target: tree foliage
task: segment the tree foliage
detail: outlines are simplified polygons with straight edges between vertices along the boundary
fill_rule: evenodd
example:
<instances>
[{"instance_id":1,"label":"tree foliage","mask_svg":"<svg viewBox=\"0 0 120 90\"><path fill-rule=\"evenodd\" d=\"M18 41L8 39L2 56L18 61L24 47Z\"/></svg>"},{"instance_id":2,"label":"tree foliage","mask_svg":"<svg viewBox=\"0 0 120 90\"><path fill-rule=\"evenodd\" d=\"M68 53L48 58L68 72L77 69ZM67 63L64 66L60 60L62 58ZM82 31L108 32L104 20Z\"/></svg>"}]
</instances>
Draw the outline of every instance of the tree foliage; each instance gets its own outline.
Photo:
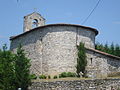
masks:
<instances>
[{"instance_id":1,"label":"tree foliage","mask_svg":"<svg viewBox=\"0 0 120 90\"><path fill-rule=\"evenodd\" d=\"M0 50L0 90L17 90L18 88L22 88L22 90L27 90L27 88L30 84L31 82L29 70L30 66L30 60L25 57L25 55L24 51L21 47L20 45L17 50L17 54L13 54L11 51L7 50L7 49L6 45L4 45L2 50Z\"/></svg>"},{"instance_id":2,"label":"tree foliage","mask_svg":"<svg viewBox=\"0 0 120 90\"><path fill-rule=\"evenodd\" d=\"M86 55L84 44L80 42L79 46L77 46L78 52L77 65L76 67L77 71L76 71L79 78L80 74L79 76L80 72L82 72L84 77L85 75L85 68L87 64Z\"/></svg>"},{"instance_id":3,"label":"tree foliage","mask_svg":"<svg viewBox=\"0 0 120 90\"><path fill-rule=\"evenodd\" d=\"M22 45L20 45L17 50L17 54L15 56L15 80L16 88L22 88L22 90L27 90L27 89L31 82L30 79L30 70L29 72L30 64L30 59L26 58L25 55L24 51L21 46Z\"/></svg>"},{"instance_id":4,"label":"tree foliage","mask_svg":"<svg viewBox=\"0 0 120 90\"><path fill-rule=\"evenodd\" d=\"M6 45L4 45L2 50L0 50L0 90L14 90L14 62L13 64L14 60L14 55L9 51L7 49Z\"/></svg>"},{"instance_id":5,"label":"tree foliage","mask_svg":"<svg viewBox=\"0 0 120 90\"><path fill-rule=\"evenodd\" d=\"M120 47L117 43L116 46L113 42L111 45L109 45L106 43L105 45L98 43L95 44L95 49L105 52L109 54L116 55L114 56L119 56L120 58Z\"/></svg>"}]
</instances>

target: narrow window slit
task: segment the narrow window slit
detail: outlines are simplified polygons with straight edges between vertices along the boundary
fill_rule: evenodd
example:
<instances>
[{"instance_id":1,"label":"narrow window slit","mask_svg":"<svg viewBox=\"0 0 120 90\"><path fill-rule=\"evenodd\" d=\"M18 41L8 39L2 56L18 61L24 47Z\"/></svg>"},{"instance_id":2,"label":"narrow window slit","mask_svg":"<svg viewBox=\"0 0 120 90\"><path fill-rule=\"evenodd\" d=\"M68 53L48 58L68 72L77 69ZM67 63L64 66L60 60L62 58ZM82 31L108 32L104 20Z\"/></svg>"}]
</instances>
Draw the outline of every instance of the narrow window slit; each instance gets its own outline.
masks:
<instances>
[{"instance_id":1,"label":"narrow window slit","mask_svg":"<svg viewBox=\"0 0 120 90\"><path fill-rule=\"evenodd\" d=\"M92 62L93 58L90 58L91 63L92 65Z\"/></svg>"}]
</instances>

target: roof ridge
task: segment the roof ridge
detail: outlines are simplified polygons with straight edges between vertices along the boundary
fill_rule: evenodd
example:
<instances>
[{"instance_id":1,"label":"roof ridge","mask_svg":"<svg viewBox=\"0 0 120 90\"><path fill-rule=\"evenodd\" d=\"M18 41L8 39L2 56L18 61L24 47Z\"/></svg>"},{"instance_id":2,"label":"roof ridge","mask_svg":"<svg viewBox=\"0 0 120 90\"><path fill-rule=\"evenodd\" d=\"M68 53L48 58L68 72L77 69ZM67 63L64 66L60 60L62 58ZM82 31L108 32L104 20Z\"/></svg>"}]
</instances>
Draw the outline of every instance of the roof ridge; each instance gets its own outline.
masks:
<instances>
[{"instance_id":1,"label":"roof ridge","mask_svg":"<svg viewBox=\"0 0 120 90\"><path fill-rule=\"evenodd\" d=\"M100 51L92 48L85 48L88 50L94 51L101 54L115 58L120 59L120 57L113 55L109 54L105 52Z\"/></svg>"}]
</instances>

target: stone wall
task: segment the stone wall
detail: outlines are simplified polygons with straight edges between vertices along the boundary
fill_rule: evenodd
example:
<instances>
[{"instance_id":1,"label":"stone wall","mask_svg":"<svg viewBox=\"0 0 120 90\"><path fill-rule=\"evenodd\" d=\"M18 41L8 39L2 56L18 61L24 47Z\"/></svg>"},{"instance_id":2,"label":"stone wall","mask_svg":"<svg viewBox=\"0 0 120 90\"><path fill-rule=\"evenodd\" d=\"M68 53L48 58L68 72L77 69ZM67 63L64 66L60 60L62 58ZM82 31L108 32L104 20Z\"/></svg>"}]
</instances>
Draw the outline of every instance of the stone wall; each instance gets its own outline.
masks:
<instances>
[{"instance_id":1,"label":"stone wall","mask_svg":"<svg viewBox=\"0 0 120 90\"><path fill-rule=\"evenodd\" d=\"M115 56L110 55L106 53L102 54L104 53L97 50L93 50L87 49L87 59L88 63L87 68L86 68L88 72L86 73L89 75L93 77L106 77L110 74L117 72L120 72L120 58Z\"/></svg>"},{"instance_id":2,"label":"stone wall","mask_svg":"<svg viewBox=\"0 0 120 90\"><path fill-rule=\"evenodd\" d=\"M95 79L93 80L71 80L67 81L63 80L64 81L60 80L55 81L51 81L47 82L49 81L34 82L32 84L30 88L29 86L29 90L120 90L120 79Z\"/></svg>"},{"instance_id":3,"label":"stone wall","mask_svg":"<svg viewBox=\"0 0 120 90\"><path fill-rule=\"evenodd\" d=\"M30 33L22 36L23 37L17 37L19 38L12 40L14 41L11 41L10 49L15 53L16 53L16 51L17 47L21 44L23 49L25 50L26 55L30 60L31 58L31 73L33 73L37 75L41 74L42 72L42 42L41 41L43 36L42 31L43 30L38 31L37 29L34 33L33 31L31 35Z\"/></svg>"},{"instance_id":4,"label":"stone wall","mask_svg":"<svg viewBox=\"0 0 120 90\"><path fill-rule=\"evenodd\" d=\"M91 30L79 27L71 26L66 25L68 26L62 25L64 26L55 25L57 26L49 26L47 27L37 28L31 31L16 38L11 41L11 45L10 49L16 52L16 48L17 48L19 44L22 44L25 51L27 55L27 57L31 59L31 73L38 75L42 74L49 75L53 76L63 72L76 72L77 56L77 50L76 45L80 43L81 42L85 43L85 47L88 48L89 48L87 51L87 59L88 63L86 68L88 76L91 77L107 77L109 73L120 72L120 58L118 59L119 58L110 57L110 55L107 55L99 53L93 50L88 50L91 48L94 49L95 36L95 32Z\"/></svg>"},{"instance_id":5,"label":"stone wall","mask_svg":"<svg viewBox=\"0 0 120 90\"><path fill-rule=\"evenodd\" d=\"M11 40L11 44L10 49L16 52L16 48L17 48L19 44L22 44L23 48L25 51L27 55L31 60L31 64L32 64L31 68L31 72L36 74L38 75L42 74L49 75L53 75L51 76L58 74L62 72L76 72L76 68L75 67L77 63L77 51L76 44L80 43L78 42L83 42L87 48L94 48L95 36L95 32L91 30L79 27L68 25L56 25L54 26L40 27L33 30L22 35L17 37L17 38Z\"/></svg>"}]
</instances>

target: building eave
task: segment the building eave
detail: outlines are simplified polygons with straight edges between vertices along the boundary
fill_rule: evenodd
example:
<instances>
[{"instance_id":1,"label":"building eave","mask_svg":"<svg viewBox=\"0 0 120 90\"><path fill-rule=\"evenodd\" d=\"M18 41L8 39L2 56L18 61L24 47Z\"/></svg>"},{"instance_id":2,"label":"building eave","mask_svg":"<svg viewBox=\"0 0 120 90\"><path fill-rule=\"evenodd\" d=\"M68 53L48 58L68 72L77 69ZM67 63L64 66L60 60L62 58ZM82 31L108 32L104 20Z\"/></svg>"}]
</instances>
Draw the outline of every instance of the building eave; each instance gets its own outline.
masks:
<instances>
[{"instance_id":1,"label":"building eave","mask_svg":"<svg viewBox=\"0 0 120 90\"><path fill-rule=\"evenodd\" d=\"M47 25L46 25L35 28L23 33L16 36L14 36L10 37L10 40L12 40L16 38L31 32L35 30L39 30L37 29L42 28L53 26L72 26L79 27L83 28L88 29L95 32L95 35L99 34L98 33L97 29L85 26L74 24L49 24Z\"/></svg>"},{"instance_id":2,"label":"building eave","mask_svg":"<svg viewBox=\"0 0 120 90\"><path fill-rule=\"evenodd\" d=\"M120 60L120 57L106 53L95 49L90 48L86 48L87 50L92 51L96 53L98 53L106 56Z\"/></svg>"}]
</instances>

